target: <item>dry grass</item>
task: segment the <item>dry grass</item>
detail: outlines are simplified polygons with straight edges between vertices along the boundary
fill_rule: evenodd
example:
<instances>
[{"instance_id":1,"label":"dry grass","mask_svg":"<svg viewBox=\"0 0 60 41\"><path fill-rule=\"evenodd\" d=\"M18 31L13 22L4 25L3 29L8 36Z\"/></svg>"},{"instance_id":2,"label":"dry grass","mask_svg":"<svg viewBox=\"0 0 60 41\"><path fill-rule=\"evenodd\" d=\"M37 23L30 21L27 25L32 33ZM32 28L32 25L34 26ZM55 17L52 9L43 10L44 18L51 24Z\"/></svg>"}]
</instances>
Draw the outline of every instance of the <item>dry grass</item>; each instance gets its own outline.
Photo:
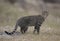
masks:
<instances>
[{"instance_id":1,"label":"dry grass","mask_svg":"<svg viewBox=\"0 0 60 41\"><path fill-rule=\"evenodd\" d=\"M39 36L38 34L33 34L33 29L32 28L34 27L31 27L29 28L27 33L23 34L22 34L19 32L16 33L10 36L11 35L6 35L4 32L1 36L0 34L0 41L60 41L60 30L54 28L50 28L45 26L46 27L42 26L40 32Z\"/></svg>"},{"instance_id":2,"label":"dry grass","mask_svg":"<svg viewBox=\"0 0 60 41\"><path fill-rule=\"evenodd\" d=\"M33 30L35 29L33 27L29 27L28 31L25 34L22 34L20 33L19 28L16 33L10 36L10 35L8 35L4 33L4 30L10 31L9 32L13 30L12 25L10 29L10 26L9 26L9 30L7 26L3 29L3 27L2 28L3 30L2 31L3 31L3 34L2 35L0 35L0 41L60 41L60 28L59 28L60 26L57 26L58 24L55 24L56 21L53 22L53 18L55 19L55 17L50 16L46 19L47 21L44 22L43 25L41 26L40 34L38 35L38 34L33 34ZM52 17L51 19L49 18ZM49 21L49 19L51 20ZM50 22L50 21L52 21ZM5 28L7 28L5 29ZM55 25L54 24L55 24ZM54 25L54 26L53 25ZM55 27L56 26L56 27Z\"/></svg>"},{"instance_id":3,"label":"dry grass","mask_svg":"<svg viewBox=\"0 0 60 41\"><path fill-rule=\"evenodd\" d=\"M7 35L4 33L5 30L9 31L9 32L12 31L14 29L13 27L15 26L11 26L15 24L16 21L19 17L21 17L21 16L29 15L27 12L20 12L19 9L16 7L15 6L11 6L12 5L4 4L4 3L0 4L0 24L1 26L0 26L0 41L60 41L60 17L59 16L60 16L60 14L59 13L60 13L60 9L54 9L49 7L49 12L50 13L47 19L46 19L46 21L43 23L43 25L41 26L40 34L38 35L38 34L33 34L33 31L34 30L33 27L29 27L28 31L27 31L27 33L24 34L21 34L19 31L19 30L17 31L18 32L10 36L10 35ZM10 19L8 20L8 16ZM54 11L54 10L56 10ZM59 12L57 13L57 12ZM58 16L59 15L59 16ZM58 17L57 16L58 16ZM7 23L8 22L8 23ZM2 34L2 35L1 35Z\"/></svg>"}]
</instances>

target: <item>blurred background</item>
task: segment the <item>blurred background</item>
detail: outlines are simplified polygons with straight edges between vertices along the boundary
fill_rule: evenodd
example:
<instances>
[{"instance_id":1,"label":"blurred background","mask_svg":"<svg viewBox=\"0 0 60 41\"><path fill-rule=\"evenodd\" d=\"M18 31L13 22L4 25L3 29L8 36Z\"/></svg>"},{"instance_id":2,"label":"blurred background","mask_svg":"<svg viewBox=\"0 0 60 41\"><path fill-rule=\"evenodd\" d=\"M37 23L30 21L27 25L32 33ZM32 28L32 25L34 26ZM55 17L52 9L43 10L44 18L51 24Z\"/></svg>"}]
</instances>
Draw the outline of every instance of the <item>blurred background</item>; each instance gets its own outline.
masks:
<instances>
[{"instance_id":1,"label":"blurred background","mask_svg":"<svg viewBox=\"0 0 60 41\"><path fill-rule=\"evenodd\" d=\"M15 24L18 19L25 16L38 15L41 14L43 10L48 10L49 16L46 19L43 24L42 23L41 30L40 30L40 35L39 36L34 36L33 34L31 34L33 30L32 29L33 27L29 28L28 32L29 34L26 35L24 36L22 35L22 36L16 38L16 36L12 38L9 38L9 39L6 38L6 39L3 36L0 36L0 39L1 41L8 41L9 40L9 41L20 41L21 40L21 41L28 41L30 39L30 41L60 41L60 0L0 0L0 32L4 32L6 29L7 31L12 31L14 29ZM41 36L39 37L39 36ZM28 38L28 37L30 37ZM1 39L1 38L3 38ZM20 39L20 38L22 38ZM17 38L18 38L18 39ZM16 40L17 39L17 40ZM25 40L24 40L25 39Z\"/></svg>"}]
</instances>

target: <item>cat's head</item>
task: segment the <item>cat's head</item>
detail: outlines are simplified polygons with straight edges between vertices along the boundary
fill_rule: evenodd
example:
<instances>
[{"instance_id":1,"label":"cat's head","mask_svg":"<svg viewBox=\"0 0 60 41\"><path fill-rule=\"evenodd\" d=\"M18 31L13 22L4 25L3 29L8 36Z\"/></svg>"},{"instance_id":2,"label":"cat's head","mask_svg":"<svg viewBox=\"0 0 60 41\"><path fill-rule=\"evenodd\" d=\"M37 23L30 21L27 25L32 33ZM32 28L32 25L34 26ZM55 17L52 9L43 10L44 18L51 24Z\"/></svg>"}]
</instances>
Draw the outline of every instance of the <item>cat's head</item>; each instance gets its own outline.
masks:
<instances>
[{"instance_id":1,"label":"cat's head","mask_svg":"<svg viewBox=\"0 0 60 41\"><path fill-rule=\"evenodd\" d=\"M42 15L45 19L48 15L48 11L43 11L42 14Z\"/></svg>"}]
</instances>

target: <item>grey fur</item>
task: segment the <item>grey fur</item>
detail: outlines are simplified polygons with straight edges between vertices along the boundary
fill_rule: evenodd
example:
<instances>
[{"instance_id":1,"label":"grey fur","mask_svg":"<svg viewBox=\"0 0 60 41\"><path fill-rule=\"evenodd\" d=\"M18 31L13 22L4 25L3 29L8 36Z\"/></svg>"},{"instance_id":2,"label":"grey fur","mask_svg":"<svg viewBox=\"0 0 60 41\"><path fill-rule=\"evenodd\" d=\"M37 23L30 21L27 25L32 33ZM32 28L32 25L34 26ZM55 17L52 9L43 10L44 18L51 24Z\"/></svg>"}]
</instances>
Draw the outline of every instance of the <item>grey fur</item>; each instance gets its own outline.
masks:
<instances>
[{"instance_id":1,"label":"grey fur","mask_svg":"<svg viewBox=\"0 0 60 41\"><path fill-rule=\"evenodd\" d=\"M34 31L33 30L34 34L36 30L39 35L39 33L40 27L44 21L45 19L48 15L48 14L45 10L42 14L42 15L30 16L23 17L19 19L18 20L15 26L15 30L14 28L13 32L9 33L10 32L5 31L6 34L11 35L14 33L15 33L16 29L17 31L17 26L20 26L22 34L23 32L24 34L27 30L29 26L35 26Z\"/></svg>"}]
</instances>

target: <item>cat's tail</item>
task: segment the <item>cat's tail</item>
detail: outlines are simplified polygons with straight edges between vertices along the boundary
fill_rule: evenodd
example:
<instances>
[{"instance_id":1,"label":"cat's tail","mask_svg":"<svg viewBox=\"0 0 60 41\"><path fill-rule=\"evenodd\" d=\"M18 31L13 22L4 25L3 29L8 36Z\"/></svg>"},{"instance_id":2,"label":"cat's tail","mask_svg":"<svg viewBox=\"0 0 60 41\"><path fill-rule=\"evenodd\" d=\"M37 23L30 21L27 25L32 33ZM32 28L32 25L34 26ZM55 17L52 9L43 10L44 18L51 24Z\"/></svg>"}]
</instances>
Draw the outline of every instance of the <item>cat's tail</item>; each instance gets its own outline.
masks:
<instances>
[{"instance_id":1,"label":"cat's tail","mask_svg":"<svg viewBox=\"0 0 60 41\"><path fill-rule=\"evenodd\" d=\"M18 27L17 28L18 25L16 23L15 28L12 32L9 32L5 31L6 34L11 35L15 33Z\"/></svg>"}]
</instances>

